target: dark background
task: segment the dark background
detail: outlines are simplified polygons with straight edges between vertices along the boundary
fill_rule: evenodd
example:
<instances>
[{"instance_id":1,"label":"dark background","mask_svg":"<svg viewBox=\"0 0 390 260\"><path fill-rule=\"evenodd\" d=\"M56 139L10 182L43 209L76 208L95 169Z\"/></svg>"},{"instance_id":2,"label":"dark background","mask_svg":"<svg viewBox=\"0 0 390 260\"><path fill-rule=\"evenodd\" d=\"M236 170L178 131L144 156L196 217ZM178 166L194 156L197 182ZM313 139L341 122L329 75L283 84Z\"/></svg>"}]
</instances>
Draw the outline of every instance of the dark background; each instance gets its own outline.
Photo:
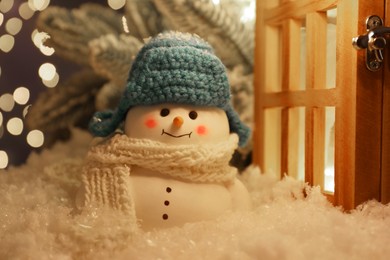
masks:
<instances>
[{"instance_id":1,"label":"dark background","mask_svg":"<svg viewBox=\"0 0 390 260\"><path fill-rule=\"evenodd\" d=\"M39 149L30 147L27 143L26 138L27 133L33 129L27 129L26 124L21 135L15 136L9 134L5 128L6 123L10 118L15 117L23 118L23 111L25 107L33 104L40 92L47 90L38 74L38 69L41 64L47 62L54 64L60 77L60 81L65 79L73 73L77 69L74 63L67 62L66 60L56 57L56 55L48 56L43 55L37 47L33 43L31 39L31 34L35 29L35 21L40 12L35 12L34 16L28 20L23 19L23 25L21 31L15 36L15 44L12 50L8 53L0 52L0 65L1 69L0 82L0 96L6 93L12 94L17 87L24 86L30 90L30 97L29 102L25 105L20 105L15 102L15 106L11 112L7 112L0 110L3 116L3 135L0 134L0 150L4 150L8 154L9 160L9 166L23 164L31 151L39 152ZM94 2L107 6L107 2L100 0L80 1L82 0L51 0L50 6L55 5L70 8L75 8L86 2ZM6 33L5 24L8 19L14 17L19 17L18 8L25 0L15 0L13 7L10 11L4 14L4 19L3 23L0 27L0 36Z\"/></svg>"}]
</instances>

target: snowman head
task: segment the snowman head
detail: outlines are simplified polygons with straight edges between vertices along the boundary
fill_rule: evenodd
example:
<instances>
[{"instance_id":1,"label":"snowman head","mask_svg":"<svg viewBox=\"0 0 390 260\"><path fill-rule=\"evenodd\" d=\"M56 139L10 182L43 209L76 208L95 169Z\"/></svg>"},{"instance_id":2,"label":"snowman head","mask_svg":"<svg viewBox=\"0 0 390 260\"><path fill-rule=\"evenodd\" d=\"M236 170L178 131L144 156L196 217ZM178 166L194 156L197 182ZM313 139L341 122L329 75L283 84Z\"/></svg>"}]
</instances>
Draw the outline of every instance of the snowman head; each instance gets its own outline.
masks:
<instances>
[{"instance_id":1,"label":"snowman head","mask_svg":"<svg viewBox=\"0 0 390 260\"><path fill-rule=\"evenodd\" d=\"M239 145L243 147L249 136L249 128L242 123L230 102L230 87L225 68L219 58L215 55L211 46L199 37L188 33L169 32L158 35L145 44L136 57L130 71L128 81L124 92L117 107L114 111L96 112L90 124L90 130L94 135L103 137L111 134L125 120L125 133L130 136L137 137L155 137L157 132L161 141L171 142L184 142L187 133L194 143L209 138L225 138L226 126L229 132L237 133L239 137ZM153 120L145 121L144 116L155 114ZM191 111L197 112L199 119L193 120ZM217 121L225 122L217 125L213 122L212 117ZM160 128L149 127L155 124L159 124ZM196 125L200 120L204 120L202 124ZM144 136L154 131L154 135ZM148 131L138 131L137 128L143 129ZM221 128L219 133L213 132ZM167 113L169 109L169 113L165 116L160 116ZM217 137L220 133L222 137Z\"/></svg>"},{"instance_id":2,"label":"snowman head","mask_svg":"<svg viewBox=\"0 0 390 260\"><path fill-rule=\"evenodd\" d=\"M205 144L216 143L227 140L230 134L228 118L224 110L216 107L202 107L190 105L168 104L159 104L148 106L138 106L129 110L125 119L124 130L125 134L133 138L144 138L171 144Z\"/></svg>"}]
</instances>

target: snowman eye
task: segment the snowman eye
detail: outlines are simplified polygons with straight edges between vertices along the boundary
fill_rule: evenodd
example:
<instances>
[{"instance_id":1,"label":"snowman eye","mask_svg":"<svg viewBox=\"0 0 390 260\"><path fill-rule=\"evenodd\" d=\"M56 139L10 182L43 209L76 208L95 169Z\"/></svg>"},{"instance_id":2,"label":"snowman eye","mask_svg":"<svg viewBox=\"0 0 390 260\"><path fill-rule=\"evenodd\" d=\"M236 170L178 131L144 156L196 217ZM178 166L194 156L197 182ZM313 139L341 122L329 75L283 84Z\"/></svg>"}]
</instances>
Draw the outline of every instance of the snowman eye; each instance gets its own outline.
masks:
<instances>
[{"instance_id":1,"label":"snowman eye","mask_svg":"<svg viewBox=\"0 0 390 260\"><path fill-rule=\"evenodd\" d=\"M170 111L170 110L166 108L162 108L164 109L161 109L160 114L160 116L165 117L169 115Z\"/></svg>"},{"instance_id":2,"label":"snowman eye","mask_svg":"<svg viewBox=\"0 0 390 260\"><path fill-rule=\"evenodd\" d=\"M197 112L195 111L190 111L189 114L190 119L195 120L198 116Z\"/></svg>"}]
</instances>

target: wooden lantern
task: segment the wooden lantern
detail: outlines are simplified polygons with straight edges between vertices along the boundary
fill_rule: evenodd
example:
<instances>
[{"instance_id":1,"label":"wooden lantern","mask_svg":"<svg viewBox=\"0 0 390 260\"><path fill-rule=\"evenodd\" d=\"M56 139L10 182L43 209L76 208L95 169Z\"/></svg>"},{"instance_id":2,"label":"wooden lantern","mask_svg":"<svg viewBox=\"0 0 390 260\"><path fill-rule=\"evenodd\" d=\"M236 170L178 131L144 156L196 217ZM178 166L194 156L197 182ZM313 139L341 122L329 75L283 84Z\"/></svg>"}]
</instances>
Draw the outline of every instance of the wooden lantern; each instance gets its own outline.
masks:
<instances>
[{"instance_id":1,"label":"wooden lantern","mask_svg":"<svg viewBox=\"0 0 390 260\"><path fill-rule=\"evenodd\" d=\"M264 171L273 171L281 175L287 174L299 178L299 173L304 171L304 180L312 185L320 185L327 196L335 204L350 210L366 200L374 199L384 202L390 201L390 95L389 72L390 57L386 57L383 68L375 72L368 71L365 64L365 52L355 50L352 45L352 37L366 33L365 19L373 14L388 18L384 22L388 27L390 23L390 0L257 0L257 7L255 65L255 98L254 161ZM329 160L334 170L334 191L326 191L324 184L324 177ZM329 24L333 24L335 29L335 50L328 49L326 44L330 41ZM335 65L331 67L327 66L328 51L335 51ZM327 83L330 73L334 73L335 82L330 87ZM328 127L327 114L332 114L335 123ZM337 17L333 18L328 15L337 12Z\"/></svg>"}]
</instances>

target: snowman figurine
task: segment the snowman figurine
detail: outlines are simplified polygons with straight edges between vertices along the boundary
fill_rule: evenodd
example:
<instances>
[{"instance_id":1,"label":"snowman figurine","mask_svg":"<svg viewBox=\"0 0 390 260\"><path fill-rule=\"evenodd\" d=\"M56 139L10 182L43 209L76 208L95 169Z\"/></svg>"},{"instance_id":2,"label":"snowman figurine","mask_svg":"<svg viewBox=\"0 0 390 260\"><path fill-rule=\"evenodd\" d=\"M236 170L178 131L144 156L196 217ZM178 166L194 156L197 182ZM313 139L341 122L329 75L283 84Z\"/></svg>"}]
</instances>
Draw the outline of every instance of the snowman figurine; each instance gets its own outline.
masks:
<instances>
[{"instance_id":1,"label":"snowman figurine","mask_svg":"<svg viewBox=\"0 0 390 260\"><path fill-rule=\"evenodd\" d=\"M82 177L83 183L77 204L82 207L90 206L107 207L123 212L138 226L145 230L182 225L186 223L214 219L230 211L249 209L251 205L248 192L242 183L236 178L237 170L228 164L237 145L245 145L249 135L249 129L240 120L230 103L230 88L224 65L215 55L210 45L196 35L176 32L165 32L151 39L139 52L132 66L124 93L115 111L97 112L90 124L90 129L95 136L108 137L104 142L92 147L87 155ZM123 131L118 134L118 128Z\"/></svg>"}]
</instances>

